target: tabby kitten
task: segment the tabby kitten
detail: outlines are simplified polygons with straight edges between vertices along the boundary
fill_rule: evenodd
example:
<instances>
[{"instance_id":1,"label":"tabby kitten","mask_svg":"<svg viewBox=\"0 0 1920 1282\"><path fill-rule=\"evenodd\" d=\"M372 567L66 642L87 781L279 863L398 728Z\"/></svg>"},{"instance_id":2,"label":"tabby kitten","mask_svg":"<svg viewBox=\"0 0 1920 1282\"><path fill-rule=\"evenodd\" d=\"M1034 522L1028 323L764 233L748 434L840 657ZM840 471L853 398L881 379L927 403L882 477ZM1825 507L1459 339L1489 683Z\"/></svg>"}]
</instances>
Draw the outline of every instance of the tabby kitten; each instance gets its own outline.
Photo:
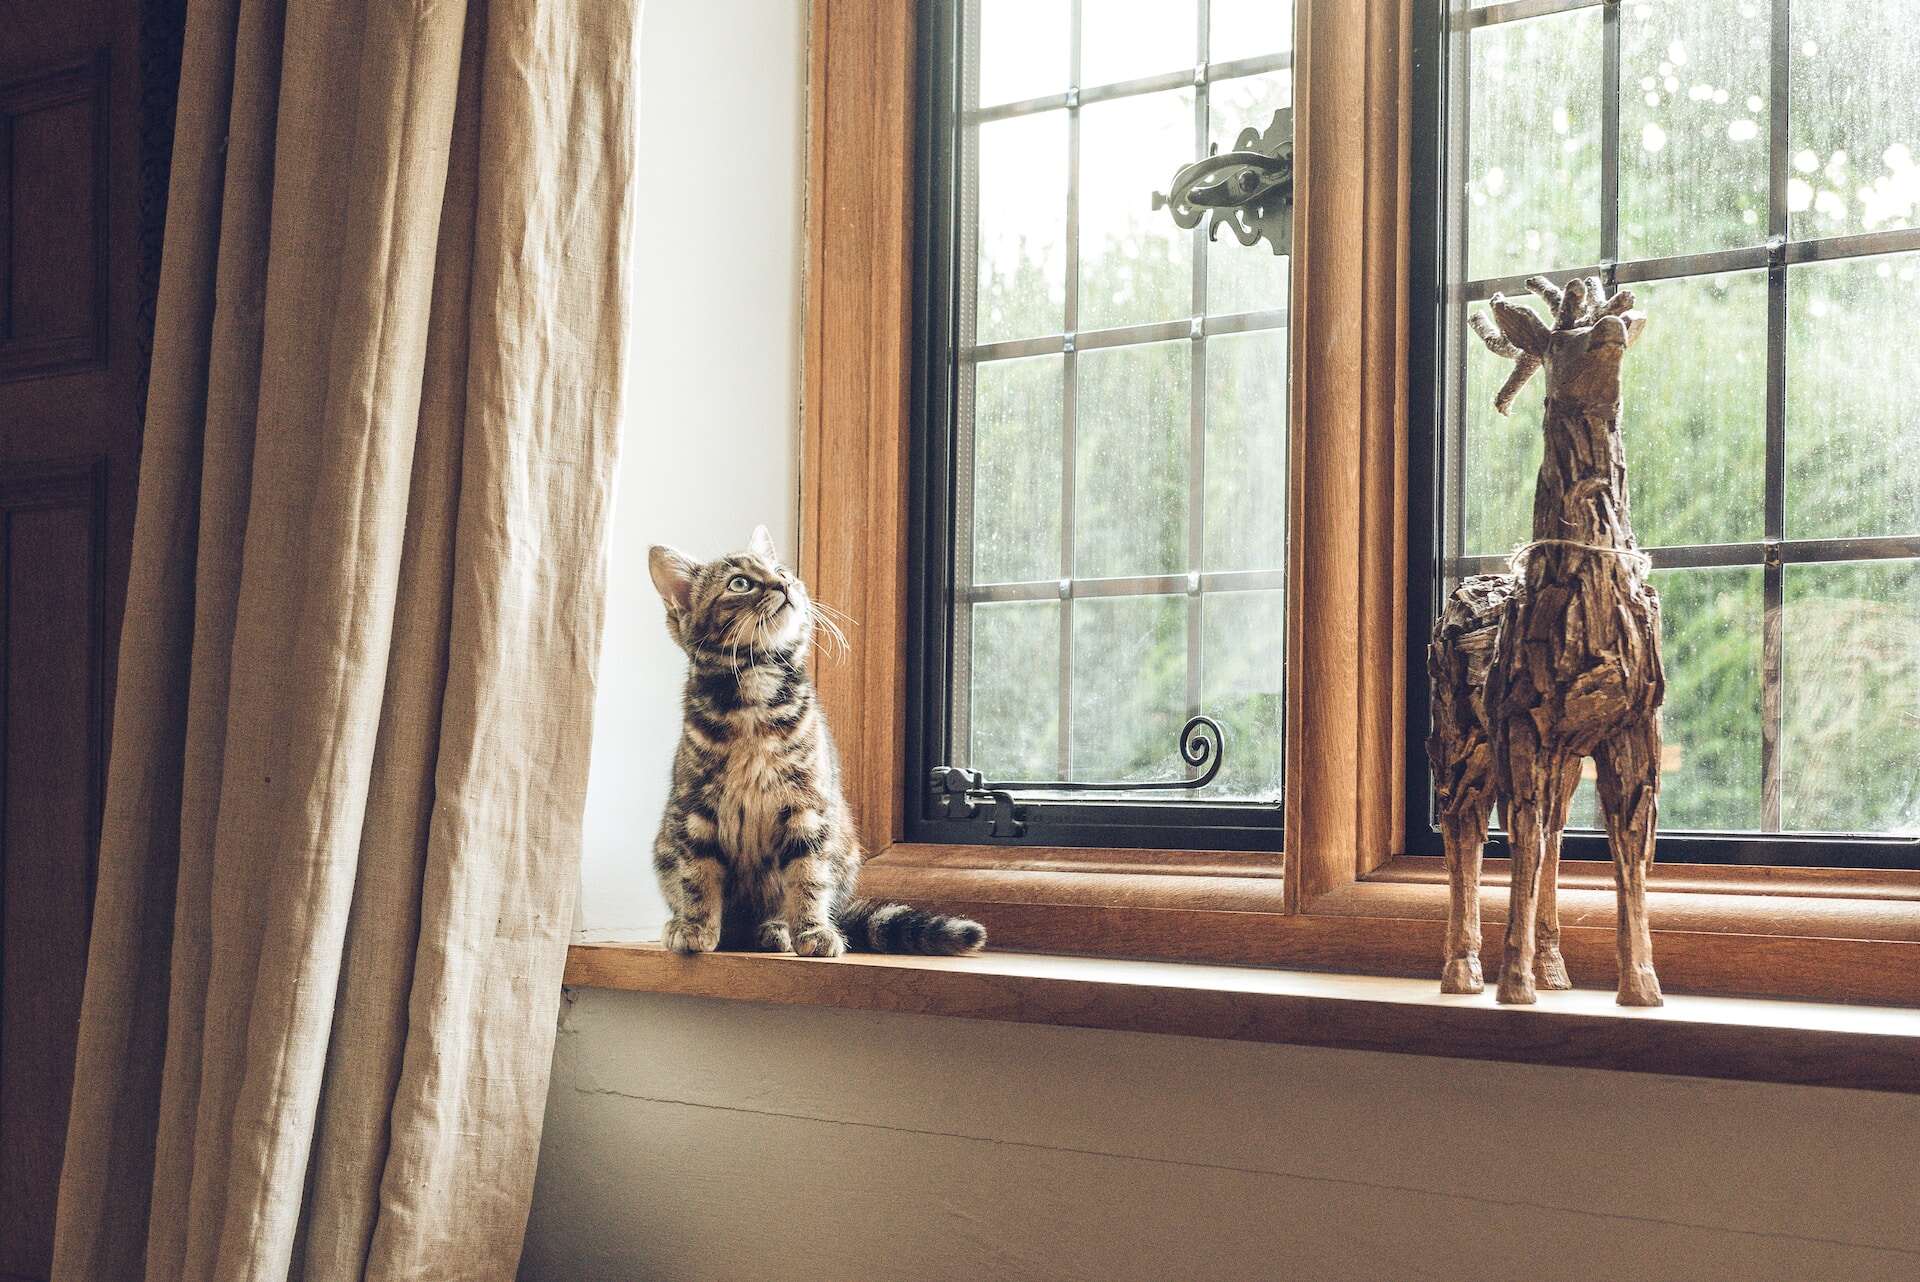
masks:
<instances>
[{"instance_id":1,"label":"tabby kitten","mask_svg":"<svg viewBox=\"0 0 1920 1282\"><path fill-rule=\"evenodd\" d=\"M665 604L668 631L691 660L683 698L684 723L674 762L671 791L654 850L656 872L672 914L663 938L668 947L688 954L723 947L830 957L852 950L960 955L983 947L986 931L974 921L853 897L862 854L839 779L838 758L806 668L816 620L825 619L800 582L780 564L765 526L755 529L748 551L702 564L667 546L650 549L651 577Z\"/></svg>"}]
</instances>

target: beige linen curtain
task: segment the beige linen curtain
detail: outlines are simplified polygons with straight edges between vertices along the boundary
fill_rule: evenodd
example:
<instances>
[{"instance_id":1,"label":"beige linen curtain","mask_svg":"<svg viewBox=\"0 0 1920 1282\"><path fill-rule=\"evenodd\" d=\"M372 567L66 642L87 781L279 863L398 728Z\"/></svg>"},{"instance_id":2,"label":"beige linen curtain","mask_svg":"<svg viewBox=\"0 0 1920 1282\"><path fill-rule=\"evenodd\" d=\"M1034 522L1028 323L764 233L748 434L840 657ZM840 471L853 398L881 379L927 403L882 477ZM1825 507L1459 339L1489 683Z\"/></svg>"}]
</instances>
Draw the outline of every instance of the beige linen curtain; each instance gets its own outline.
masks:
<instances>
[{"instance_id":1,"label":"beige linen curtain","mask_svg":"<svg viewBox=\"0 0 1920 1282\"><path fill-rule=\"evenodd\" d=\"M188 20L158 319L79 1058L56 1232L58 1282L214 1279L506 1279L514 1274L530 1195L576 878L624 348L638 0L192 0Z\"/></svg>"}]
</instances>

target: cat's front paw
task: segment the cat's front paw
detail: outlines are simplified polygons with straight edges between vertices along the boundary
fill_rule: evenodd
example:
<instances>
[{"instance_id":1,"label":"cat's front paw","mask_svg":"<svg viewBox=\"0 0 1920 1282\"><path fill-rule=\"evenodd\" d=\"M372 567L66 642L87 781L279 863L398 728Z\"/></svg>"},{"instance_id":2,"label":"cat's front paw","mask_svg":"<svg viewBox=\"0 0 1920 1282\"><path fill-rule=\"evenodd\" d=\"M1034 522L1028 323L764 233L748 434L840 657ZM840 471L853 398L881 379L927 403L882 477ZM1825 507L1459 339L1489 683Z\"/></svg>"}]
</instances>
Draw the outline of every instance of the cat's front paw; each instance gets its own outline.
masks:
<instances>
[{"instance_id":1,"label":"cat's front paw","mask_svg":"<svg viewBox=\"0 0 1920 1282\"><path fill-rule=\"evenodd\" d=\"M817 957L838 957L846 951L846 939L837 929L829 925L805 928L793 940L793 950L798 956Z\"/></svg>"},{"instance_id":2,"label":"cat's front paw","mask_svg":"<svg viewBox=\"0 0 1920 1282\"><path fill-rule=\"evenodd\" d=\"M720 936L720 928L718 922L695 922L676 917L669 920L663 934L663 944L670 950L685 954L711 952L717 948Z\"/></svg>"},{"instance_id":3,"label":"cat's front paw","mask_svg":"<svg viewBox=\"0 0 1920 1282\"><path fill-rule=\"evenodd\" d=\"M782 921L773 920L761 923L756 934L755 946L758 950L773 953L782 953L792 951L792 940L788 926Z\"/></svg>"}]
</instances>

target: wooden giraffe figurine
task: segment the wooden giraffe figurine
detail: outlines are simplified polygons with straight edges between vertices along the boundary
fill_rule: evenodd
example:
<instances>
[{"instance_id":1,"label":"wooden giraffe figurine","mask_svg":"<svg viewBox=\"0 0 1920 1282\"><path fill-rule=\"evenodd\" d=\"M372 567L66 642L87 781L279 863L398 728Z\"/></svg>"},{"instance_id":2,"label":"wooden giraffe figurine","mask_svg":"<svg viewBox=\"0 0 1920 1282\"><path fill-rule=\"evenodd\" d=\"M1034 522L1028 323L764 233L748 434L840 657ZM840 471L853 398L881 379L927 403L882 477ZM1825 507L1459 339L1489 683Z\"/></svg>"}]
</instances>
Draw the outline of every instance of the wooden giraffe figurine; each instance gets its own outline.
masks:
<instances>
[{"instance_id":1,"label":"wooden giraffe figurine","mask_svg":"<svg viewBox=\"0 0 1920 1282\"><path fill-rule=\"evenodd\" d=\"M1526 283L1552 310L1550 325L1531 307L1493 295L1488 317L1474 314L1472 327L1493 353L1516 363L1494 404L1503 415L1533 373L1545 368L1544 449L1536 486L1532 542L1515 553L1511 574L1467 577L1434 625L1428 657L1434 729L1427 742L1451 891L1442 992L1481 992L1479 884L1490 808L1499 801L1512 846L1512 884L1497 1000L1532 1004L1537 987L1571 987L1560 951L1556 890L1560 844L1583 757L1594 759L1618 888L1618 1002L1632 1006L1660 1005L1644 896L1657 825L1663 677L1659 603L1631 528L1621 430L1620 364L1646 323L1628 290L1607 297L1598 278L1574 279L1562 290L1540 276Z\"/></svg>"}]
</instances>

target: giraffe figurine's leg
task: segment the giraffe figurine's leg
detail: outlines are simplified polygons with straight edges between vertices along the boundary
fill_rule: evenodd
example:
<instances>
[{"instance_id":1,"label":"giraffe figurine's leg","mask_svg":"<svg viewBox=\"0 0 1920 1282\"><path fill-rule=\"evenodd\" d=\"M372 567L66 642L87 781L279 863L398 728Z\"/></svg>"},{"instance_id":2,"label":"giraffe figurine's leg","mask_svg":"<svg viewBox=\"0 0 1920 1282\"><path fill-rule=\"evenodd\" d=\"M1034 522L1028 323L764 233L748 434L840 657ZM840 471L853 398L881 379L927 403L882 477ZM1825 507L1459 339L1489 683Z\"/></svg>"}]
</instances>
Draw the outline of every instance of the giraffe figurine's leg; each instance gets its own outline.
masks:
<instances>
[{"instance_id":1,"label":"giraffe figurine's leg","mask_svg":"<svg viewBox=\"0 0 1920 1282\"><path fill-rule=\"evenodd\" d=\"M1480 878L1488 816L1495 798L1488 737L1469 701L1452 688L1436 682L1435 728L1426 745L1436 784L1437 818L1443 841L1449 885L1449 902L1441 991L1450 994L1478 994L1484 989L1481 959Z\"/></svg>"},{"instance_id":2,"label":"giraffe figurine's leg","mask_svg":"<svg viewBox=\"0 0 1920 1282\"><path fill-rule=\"evenodd\" d=\"M1541 871L1545 850L1544 822L1548 808L1549 781L1558 781L1562 762L1549 757L1540 772L1508 771L1514 782L1514 795L1506 800L1505 815L1510 833L1512 877L1502 968L1496 996L1502 1004L1532 1004L1535 1000L1534 963L1537 939L1536 930Z\"/></svg>"},{"instance_id":3,"label":"giraffe figurine's leg","mask_svg":"<svg viewBox=\"0 0 1920 1282\"><path fill-rule=\"evenodd\" d=\"M1571 800L1580 779L1580 758L1569 758L1564 764L1557 782L1552 784L1545 811L1542 858L1533 971L1537 987L1548 990L1566 990L1572 987L1560 949L1560 927L1557 906L1557 882L1562 838L1568 819Z\"/></svg>"},{"instance_id":4,"label":"giraffe figurine's leg","mask_svg":"<svg viewBox=\"0 0 1920 1282\"><path fill-rule=\"evenodd\" d=\"M1617 944L1619 971L1618 1003L1625 1006L1661 1006L1662 993L1653 963L1651 937L1646 908L1646 879L1653 860L1658 811L1660 730L1657 714L1605 741L1595 754L1599 797L1605 816L1614 863L1618 901Z\"/></svg>"},{"instance_id":5,"label":"giraffe figurine's leg","mask_svg":"<svg viewBox=\"0 0 1920 1282\"><path fill-rule=\"evenodd\" d=\"M1444 944L1442 993L1473 994L1483 991L1480 880L1488 816L1496 797L1494 761L1483 704L1488 654L1498 643L1500 620L1515 583L1510 576L1472 576L1457 587L1435 624L1427 660L1432 723L1425 747L1434 785L1435 813L1443 842L1449 881L1449 911Z\"/></svg>"},{"instance_id":6,"label":"giraffe figurine's leg","mask_svg":"<svg viewBox=\"0 0 1920 1282\"><path fill-rule=\"evenodd\" d=\"M1449 994L1476 994L1483 991L1484 983L1480 954L1482 943L1480 900L1480 877L1492 791L1490 785L1463 799L1440 818L1449 883L1449 912L1445 940L1445 959L1440 991Z\"/></svg>"}]
</instances>

